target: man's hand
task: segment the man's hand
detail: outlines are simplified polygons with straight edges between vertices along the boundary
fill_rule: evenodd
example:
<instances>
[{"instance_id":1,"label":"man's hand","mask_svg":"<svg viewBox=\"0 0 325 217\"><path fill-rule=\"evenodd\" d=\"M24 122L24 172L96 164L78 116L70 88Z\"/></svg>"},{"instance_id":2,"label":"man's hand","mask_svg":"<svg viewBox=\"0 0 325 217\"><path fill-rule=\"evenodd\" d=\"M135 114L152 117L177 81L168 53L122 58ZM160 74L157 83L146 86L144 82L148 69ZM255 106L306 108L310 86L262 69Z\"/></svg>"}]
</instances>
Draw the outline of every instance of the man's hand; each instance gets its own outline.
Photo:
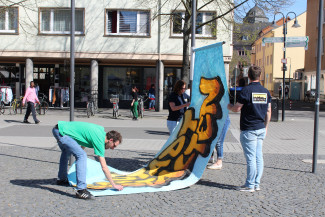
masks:
<instances>
[{"instance_id":1,"label":"man's hand","mask_svg":"<svg viewBox=\"0 0 325 217\"><path fill-rule=\"evenodd\" d=\"M119 191L123 190L123 186L121 185L113 185L113 188L117 189Z\"/></svg>"}]
</instances>

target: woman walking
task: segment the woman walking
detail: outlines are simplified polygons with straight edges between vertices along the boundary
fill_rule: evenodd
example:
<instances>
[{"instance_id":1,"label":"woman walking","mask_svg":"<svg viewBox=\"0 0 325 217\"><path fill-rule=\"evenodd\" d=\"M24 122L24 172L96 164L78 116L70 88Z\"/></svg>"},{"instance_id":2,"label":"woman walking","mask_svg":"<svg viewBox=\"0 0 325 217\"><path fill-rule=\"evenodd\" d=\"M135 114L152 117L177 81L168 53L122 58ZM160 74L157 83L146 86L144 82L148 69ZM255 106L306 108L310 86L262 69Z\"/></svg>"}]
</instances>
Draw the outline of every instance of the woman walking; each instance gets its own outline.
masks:
<instances>
[{"instance_id":1,"label":"woman walking","mask_svg":"<svg viewBox=\"0 0 325 217\"><path fill-rule=\"evenodd\" d=\"M132 98L131 109L133 116L133 120L138 120L138 113L137 109L138 105L138 94L137 96L138 88L137 90L136 86L132 86L132 90L131 94L133 99Z\"/></svg>"}]
</instances>

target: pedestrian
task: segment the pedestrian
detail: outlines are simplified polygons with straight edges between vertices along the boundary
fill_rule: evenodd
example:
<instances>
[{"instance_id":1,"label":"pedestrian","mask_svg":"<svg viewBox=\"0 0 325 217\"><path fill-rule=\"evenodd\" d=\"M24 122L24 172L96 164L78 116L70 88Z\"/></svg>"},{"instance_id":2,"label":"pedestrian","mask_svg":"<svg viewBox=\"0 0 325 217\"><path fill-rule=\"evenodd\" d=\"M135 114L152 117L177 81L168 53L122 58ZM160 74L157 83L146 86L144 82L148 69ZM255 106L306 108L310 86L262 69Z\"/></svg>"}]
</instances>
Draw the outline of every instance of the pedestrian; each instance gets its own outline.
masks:
<instances>
[{"instance_id":1,"label":"pedestrian","mask_svg":"<svg viewBox=\"0 0 325 217\"><path fill-rule=\"evenodd\" d=\"M167 126L170 133L171 134L177 125L184 114L186 110L186 109L190 104L190 102L185 102L184 95L184 93L186 88L186 84L183 80L179 80L175 83L173 91L169 96L168 101L168 108L169 114L167 120Z\"/></svg>"},{"instance_id":2,"label":"pedestrian","mask_svg":"<svg viewBox=\"0 0 325 217\"><path fill-rule=\"evenodd\" d=\"M260 190L260 182L263 172L263 168L264 166L262 149L263 141L266 135L271 116L271 96L268 90L263 87L260 83L261 68L257 66L249 67L248 76L251 82L249 85L243 88L239 96L238 101L235 105L229 104L227 108L231 111L236 112L241 111L240 120L240 140L246 160L247 166L247 176L245 184L241 186L237 189L244 192L252 192Z\"/></svg>"},{"instance_id":3,"label":"pedestrian","mask_svg":"<svg viewBox=\"0 0 325 217\"><path fill-rule=\"evenodd\" d=\"M138 103L138 94L137 96L138 88L137 90L136 86L132 86L132 90L131 94L133 99L132 100L131 105L131 109L133 116L133 120L138 120L138 109L137 111Z\"/></svg>"},{"instance_id":4,"label":"pedestrian","mask_svg":"<svg viewBox=\"0 0 325 217\"><path fill-rule=\"evenodd\" d=\"M281 100L282 96L282 86L279 86L278 90L279 94L279 97Z\"/></svg>"},{"instance_id":5,"label":"pedestrian","mask_svg":"<svg viewBox=\"0 0 325 217\"><path fill-rule=\"evenodd\" d=\"M23 107L26 103L27 100L27 107L26 112L23 123L30 123L28 120L30 114L31 112L35 123L35 124L39 124L41 122L37 119L36 114L35 107L35 103L36 103L40 104L39 100L36 94L35 88L34 87L35 85L33 81L30 82L30 87L28 87L25 93L25 95L23 99Z\"/></svg>"},{"instance_id":6,"label":"pedestrian","mask_svg":"<svg viewBox=\"0 0 325 217\"><path fill-rule=\"evenodd\" d=\"M90 123L82 122L71 122L59 121L52 131L54 137L55 137L62 152L61 155L57 183L59 185L63 185L68 186L69 184L67 177L68 159L71 153L76 159L76 176L77 180L76 193L77 198L84 199L90 199L91 195L87 188L86 178L87 166L87 155L84 149L87 148L94 148L94 153L98 158L103 172L114 189L123 190L123 186L115 184L113 180L109 169L107 166L105 158L105 149L110 149L114 150L122 141L122 137L120 133L113 130L106 133L104 127Z\"/></svg>"},{"instance_id":7,"label":"pedestrian","mask_svg":"<svg viewBox=\"0 0 325 217\"><path fill-rule=\"evenodd\" d=\"M150 90L149 88L148 97L150 101L149 104L149 110L154 109L155 109L155 84L152 84Z\"/></svg>"},{"instance_id":8,"label":"pedestrian","mask_svg":"<svg viewBox=\"0 0 325 217\"><path fill-rule=\"evenodd\" d=\"M289 87L287 86L285 86L285 96L288 100L289 96Z\"/></svg>"},{"instance_id":9,"label":"pedestrian","mask_svg":"<svg viewBox=\"0 0 325 217\"><path fill-rule=\"evenodd\" d=\"M208 167L208 169L220 170L222 169L223 151L223 144L228 130L230 125L230 121L229 114L228 114L221 132L221 134L216 144L216 148L215 148L217 155L217 161ZM213 152L212 159L214 158L214 154Z\"/></svg>"}]
</instances>

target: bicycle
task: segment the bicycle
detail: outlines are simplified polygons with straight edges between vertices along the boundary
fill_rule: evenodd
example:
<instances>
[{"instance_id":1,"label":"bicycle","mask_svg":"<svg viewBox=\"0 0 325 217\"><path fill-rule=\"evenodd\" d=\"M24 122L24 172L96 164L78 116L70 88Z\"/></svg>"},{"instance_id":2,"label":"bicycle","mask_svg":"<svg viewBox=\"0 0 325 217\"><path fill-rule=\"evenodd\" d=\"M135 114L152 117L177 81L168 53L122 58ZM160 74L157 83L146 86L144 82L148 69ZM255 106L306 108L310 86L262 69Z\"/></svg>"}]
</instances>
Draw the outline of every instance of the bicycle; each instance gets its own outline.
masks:
<instances>
[{"instance_id":1,"label":"bicycle","mask_svg":"<svg viewBox=\"0 0 325 217\"><path fill-rule=\"evenodd\" d=\"M144 114L144 103L143 96L140 96L139 94L138 99L138 108L137 106L138 112L138 116L142 118L143 118Z\"/></svg>"},{"instance_id":2,"label":"bicycle","mask_svg":"<svg viewBox=\"0 0 325 217\"><path fill-rule=\"evenodd\" d=\"M96 111L95 107L95 104L93 99L93 95L88 95L91 96L87 98L89 99L89 98L91 99L87 101L87 105L86 109L87 117L90 118L90 116L94 116L95 114L95 109Z\"/></svg>"},{"instance_id":3,"label":"bicycle","mask_svg":"<svg viewBox=\"0 0 325 217\"><path fill-rule=\"evenodd\" d=\"M36 109L35 107L37 113L40 115L42 115L42 110L43 112L44 116L47 111L48 111L49 105L46 101L47 100L47 96L44 94L43 93L39 93L39 101L40 103L36 105Z\"/></svg>"},{"instance_id":4,"label":"bicycle","mask_svg":"<svg viewBox=\"0 0 325 217\"><path fill-rule=\"evenodd\" d=\"M113 105L113 118L117 119L119 115L119 104L118 106L119 98L117 97L113 98L110 98L110 101Z\"/></svg>"},{"instance_id":5,"label":"bicycle","mask_svg":"<svg viewBox=\"0 0 325 217\"><path fill-rule=\"evenodd\" d=\"M23 109L22 104L23 97L21 95L20 99L15 98L12 102L11 105L11 111L13 111L13 114L17 114L17 110L19 109L21 115L22 113L22 107Z\"/></svg>"},{"instance_id":6,"label":"bicycle","mask_svg":"<svg viewBox=\"0 0 325 217\"><path fill-rule=\"evenodd\" d=\"M1 100L0 105L0 114L4 114L5 110L5 105L3 101L2 100L2 92L0 92L0 102Z\"/></svg>"}]
</instances>

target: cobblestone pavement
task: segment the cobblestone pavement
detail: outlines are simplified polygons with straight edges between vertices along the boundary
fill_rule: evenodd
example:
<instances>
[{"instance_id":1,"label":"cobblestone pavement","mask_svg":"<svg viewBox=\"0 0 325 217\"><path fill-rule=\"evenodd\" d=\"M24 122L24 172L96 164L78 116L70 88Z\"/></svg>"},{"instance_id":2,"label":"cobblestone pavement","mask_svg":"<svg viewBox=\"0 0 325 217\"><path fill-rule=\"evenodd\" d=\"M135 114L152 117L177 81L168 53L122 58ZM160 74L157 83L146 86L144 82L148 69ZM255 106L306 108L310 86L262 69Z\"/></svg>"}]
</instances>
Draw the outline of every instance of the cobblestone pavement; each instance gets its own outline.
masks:
<instances>
[{"instance_id":1,"label":"cobblestone pavement","mask_svg":"<svg viewBox=\"0 0 325 217\"><path fill-rule=\"evenodd\" d=\"M238 139L239 133L239 114L231 114L231 126L226 138L223 169L219 171L206 170L198 183L185 189L175 191L100 197L87 201L76 199L73 188L55 185L60 152L54 140L48 131L59 120L70 120L67 112L50 111L47 115L38 117L43 122L39 125L25 125L21 123L22 115L0 115L0 182L1 186L0 197L0 210L1 216L325 216L325 169L325 164L318 164L316 174L311 173L311 164L302 162L306 159L311 159L313 139L313 113L294 111L286 113L287 117L286 122L272 122L264 146L265 167L261 185L262 191L251 193L236 192L235 187L243 184L246 174L246 167L245 162ZM123 133L124 141L119 149L106 153L108 164L122 170L132 171L141 167L151 159L164 143L168 137L165 120L166 113L153 113L138 122L129 119L125 110L125 115L119 120L111 119L109 113L88 119L84 117L82 113L76 113L76 120L87 121L103 125L106 129L114 128L119 130ZM319 143L319 159L325 159L324 144L324 112L320 118ZM89 157L94 158L92 150L87 150Z\"/></svg>"}]
</instances>

